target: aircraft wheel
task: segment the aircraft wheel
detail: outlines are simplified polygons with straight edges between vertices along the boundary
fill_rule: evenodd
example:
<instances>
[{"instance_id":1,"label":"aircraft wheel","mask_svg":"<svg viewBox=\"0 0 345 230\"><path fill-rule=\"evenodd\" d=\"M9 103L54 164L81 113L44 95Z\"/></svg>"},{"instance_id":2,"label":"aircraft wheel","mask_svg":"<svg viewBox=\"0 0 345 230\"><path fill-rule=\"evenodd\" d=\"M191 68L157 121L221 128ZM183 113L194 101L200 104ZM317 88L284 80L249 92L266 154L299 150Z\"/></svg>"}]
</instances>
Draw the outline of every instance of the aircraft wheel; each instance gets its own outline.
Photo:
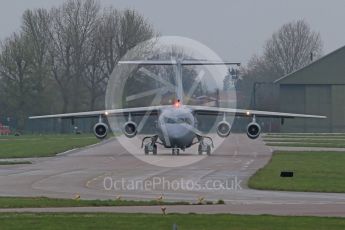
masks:
<instances>
[{"instance_id":1,"label":"aircraft wheel","mask_svg":"<svg viewBox=\"0 0 345 230\"><path fill-rule=\"evenodd\" d=\"M145 144L144 151L145 155L148 155L149 153L148 145L147 147Z\"/></svg>"},{"instance_id":2,"label":"aircraft wheel","mask_svg":"<svg viewBox=\"0 0 345 230\"><path fill-rule=\"evenodd\" d=\"M202 146L200 143L198 146L198 154L201 155L202 155L203 151L202 150Z\"/></svg>"},{"instance_id":3,"label":"aircraft wheel","mask_svg":"<svg viewBox=\"0 0 345 230\"><path fill-rule=\"evenodd\" d=\"M153 146L153 155L157 155L157 145L155 143Z\"/></svg>"},{"instance_id":4,"label":"aircraft wheel","mask_svg":"<svg viewBox=\"0 0 345 230\"><path fill-rule=\"evenodd\" d=\"M211 155L211 148L208 144L207 148L207 152L206 150L207 155Z\"/></svg>"},{"instance_id":5,"label":"aircraft wheel","mask_svg":"<svg viewBox=\"0 0 345 230\"><path fill-rule=\"evenodd\" d=\"M179 155L179 149L173 148L172 151L172 155Z\"/></svg>"}]
</instances>

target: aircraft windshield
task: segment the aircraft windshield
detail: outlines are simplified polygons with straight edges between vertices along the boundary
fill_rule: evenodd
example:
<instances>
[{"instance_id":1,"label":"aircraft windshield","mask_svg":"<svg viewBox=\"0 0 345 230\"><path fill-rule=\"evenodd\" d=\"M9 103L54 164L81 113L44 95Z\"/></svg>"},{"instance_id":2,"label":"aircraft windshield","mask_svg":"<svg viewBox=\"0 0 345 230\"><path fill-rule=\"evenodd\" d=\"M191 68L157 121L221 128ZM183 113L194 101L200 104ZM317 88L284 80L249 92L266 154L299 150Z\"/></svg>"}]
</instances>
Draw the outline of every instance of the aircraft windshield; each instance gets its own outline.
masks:
<instances>
[{"instance_id":1,"label":"aircraft windshield","mask_svg":"<svg viewBox=\"0 0 345 230\"><path fill-rule=\"evenodd\" d=\"M164 121L166 122L164 123L171 124L187 124L191 125L192 123L192 122L189 118L185 118L181 117L177 118L165 117Z\"/></svg>"}]
</instances>

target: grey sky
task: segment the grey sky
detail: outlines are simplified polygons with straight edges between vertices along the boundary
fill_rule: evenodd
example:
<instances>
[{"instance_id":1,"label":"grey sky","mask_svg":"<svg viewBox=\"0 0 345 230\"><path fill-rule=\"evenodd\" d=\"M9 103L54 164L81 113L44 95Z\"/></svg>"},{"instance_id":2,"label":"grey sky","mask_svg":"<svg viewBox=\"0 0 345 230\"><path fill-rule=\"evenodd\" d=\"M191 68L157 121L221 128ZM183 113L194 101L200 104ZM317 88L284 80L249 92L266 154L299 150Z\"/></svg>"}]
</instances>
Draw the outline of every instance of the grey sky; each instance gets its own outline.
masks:
<instances>
[{"instance_id":1,"label":"grey sky","mask_svg":"<svg viewBox=\"0 0 345 230\"><path fill-rule=\"evenodd\" d=\"M272 32L276 30L283 24L292 20L305 19L313 29L321 33L324 44L324 52L327 53L345 45L345 33L344 29L345 15L345 0L324 1L314 0L245 0L228 1L224 0L205 1L197 0L172 0L168 1L162 0L100 0L103 6L112 5L117 8L135 8L145 16L162 35L172 35L185 36L200 41L218 53L221 57L230 61L237 61L246 62L253 54L261 52L264 42L271 36ZM64 0L1 0L0 15L0 39L4 38L13 32L19 29L22 14L25 9L42 7L47 8L61 4Z\"/></svg>"}]
</instances>

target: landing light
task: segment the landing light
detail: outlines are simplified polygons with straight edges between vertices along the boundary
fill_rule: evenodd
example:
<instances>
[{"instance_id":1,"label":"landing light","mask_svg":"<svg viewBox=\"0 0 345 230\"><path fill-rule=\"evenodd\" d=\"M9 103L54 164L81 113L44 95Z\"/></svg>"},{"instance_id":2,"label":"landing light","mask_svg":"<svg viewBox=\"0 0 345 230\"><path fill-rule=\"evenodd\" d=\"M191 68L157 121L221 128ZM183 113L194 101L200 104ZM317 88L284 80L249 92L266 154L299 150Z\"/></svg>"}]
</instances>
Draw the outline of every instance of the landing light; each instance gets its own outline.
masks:
<instances>
[{"instance_id":1,"label":"landing light","mask_svg":"<svg viewBox=\"0 0 345 230\"><path fill-rule=\"evenodd\" d=\"M109 112L106 111L105 114L106 116L109 115Z\"/></svg>"},{"instance_id":2,"label":"landing light","mask_svg":"<svg viewBox=\"0 0 345 230\"><path fill-rule=\"evenodd\" d=\"M247 110L246 115L248 115L249 117L250 113L249 110L248 112Z\"/></svg>"},{"instance_id":3,"label":"landing light","mask_svg":"<svg viewBox=\"0 0 345 230\"><path fill-rule=\"evenodd\" d=\"M174 103L174 107L179 108L180 106L180 100L178 100Z\"/></svg>"}]
</instances>

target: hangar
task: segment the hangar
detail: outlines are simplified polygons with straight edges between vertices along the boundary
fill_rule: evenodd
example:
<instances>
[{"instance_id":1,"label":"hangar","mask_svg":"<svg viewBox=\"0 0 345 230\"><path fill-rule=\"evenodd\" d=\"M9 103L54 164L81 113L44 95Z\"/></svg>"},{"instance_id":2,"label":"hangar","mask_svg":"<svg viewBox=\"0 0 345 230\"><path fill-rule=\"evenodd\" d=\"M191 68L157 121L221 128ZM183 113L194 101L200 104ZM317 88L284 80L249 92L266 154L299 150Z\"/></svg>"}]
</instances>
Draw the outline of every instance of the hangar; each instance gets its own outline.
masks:
<instances>
[{"instance_id":1,"label":"hangar","mask_svg":"<svg viewBox=\"0 0 345 230\"><path fill-rule=\"evenodd\" d=\"M291 112L324 115L328 118L323 120L301 119L286 119L284 123L281 127L281 132L345 132L345 46L328 54L304 67L281 78L275 81L279 85L280 91L279 101L280 111L285 112Z\"/></svg>"}]
</instances>

